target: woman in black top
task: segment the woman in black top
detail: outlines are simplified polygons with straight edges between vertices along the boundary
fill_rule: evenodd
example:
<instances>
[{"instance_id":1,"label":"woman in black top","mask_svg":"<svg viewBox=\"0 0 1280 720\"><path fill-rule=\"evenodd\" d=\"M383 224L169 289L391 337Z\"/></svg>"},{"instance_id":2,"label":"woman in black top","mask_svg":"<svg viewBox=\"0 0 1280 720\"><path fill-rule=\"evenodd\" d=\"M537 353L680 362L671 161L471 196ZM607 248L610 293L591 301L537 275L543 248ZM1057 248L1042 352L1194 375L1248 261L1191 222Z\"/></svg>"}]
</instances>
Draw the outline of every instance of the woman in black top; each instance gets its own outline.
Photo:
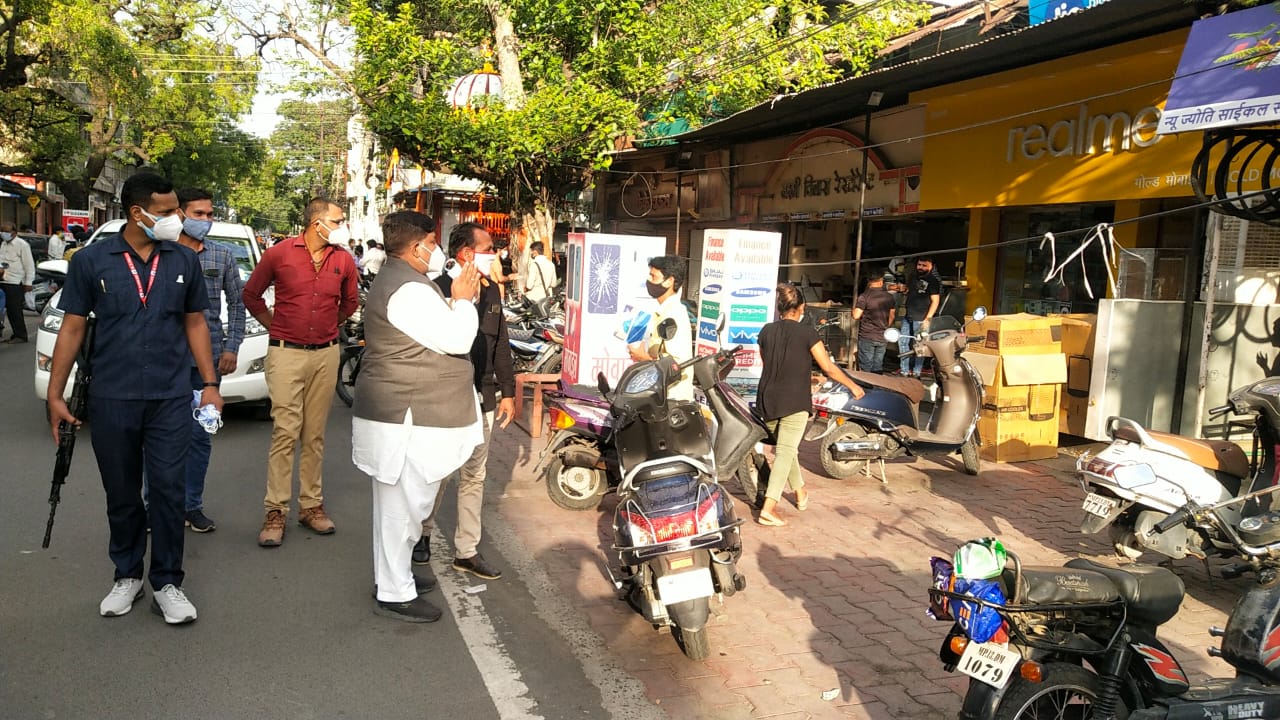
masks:
<instances>
[{"instance_id":1,"label":"woman in black top","mask_svg":"<svg viewBox=\"0 0 1280 720\"><path fill-rule=\"evenodd\" d=\"M834 364L812 325L802 323L804 304L800 291L788 282L776 287L776 308L779 319L764 326L758 337L763 369L758 389L757 406L777 438L774 465L758 520L763 525L782 526L787 523L775 511L786 480L796 494L796 508L802 511L806 509L808 500L798 460L798 446L803 436L812 402L811 363L815 363L830 378L848 387L854 398L862 398L864 391L838 367Z\"/></svg>"}]
</instances>

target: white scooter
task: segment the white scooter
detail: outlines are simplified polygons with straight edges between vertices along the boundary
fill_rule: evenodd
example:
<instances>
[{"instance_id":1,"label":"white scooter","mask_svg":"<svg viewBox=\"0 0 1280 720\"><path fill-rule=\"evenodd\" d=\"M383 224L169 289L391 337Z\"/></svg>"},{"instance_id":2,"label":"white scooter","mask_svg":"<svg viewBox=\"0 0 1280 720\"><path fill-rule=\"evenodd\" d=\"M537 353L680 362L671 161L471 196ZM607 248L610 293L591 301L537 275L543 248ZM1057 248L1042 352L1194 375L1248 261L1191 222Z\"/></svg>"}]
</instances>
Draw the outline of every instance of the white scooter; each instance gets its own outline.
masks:
<instances>
[{"instance_id":1,"label":"white scooter","mask_svg":"<svg viewBox=\"0 0 1280 720\"><path fill-rule=\"evenodd\" d=\"M1253 462L1237 444L1222 440L1200 440L1144 429L1139 423L1122 417L1108 417L1106 428L1112 444L1096 456L1082 456L1076 463L1082 488L1087 494L1082 505L1085 515L1080 530L1091 535L1107 529L1118 554L1135 559L1148 550L1177 560L1188 555L1203 559L1211 555L1235 556L1234 544L1206 529L1179 526L1161 534L1148 532L1189 501L1210 506L1274 484L1276 477L1275 453L1280 425L1280 377L1273 376L1238 389L1229 396L1228 404L1208 411L1212 418L1232 413L1253 418ZM1259 512L1255 503L1223 507L1224 520L1234 526L1244 517Z\"/></svg>"}]
</instances>

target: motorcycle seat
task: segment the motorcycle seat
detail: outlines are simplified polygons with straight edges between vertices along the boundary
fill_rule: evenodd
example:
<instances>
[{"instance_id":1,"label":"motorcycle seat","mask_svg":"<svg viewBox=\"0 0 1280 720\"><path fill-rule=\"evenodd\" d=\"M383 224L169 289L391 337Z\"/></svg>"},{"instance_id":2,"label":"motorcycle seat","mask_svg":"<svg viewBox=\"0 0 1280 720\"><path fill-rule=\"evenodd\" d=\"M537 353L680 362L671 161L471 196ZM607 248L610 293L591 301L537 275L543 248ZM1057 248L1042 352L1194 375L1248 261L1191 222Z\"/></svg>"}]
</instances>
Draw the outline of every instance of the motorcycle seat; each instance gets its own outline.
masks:
<instances>
[{"instance_id":1,"label":"motorcycle seat","mask_svg":"<svg viewBox=\"0 0 1280 720\"><path fill-rule=\"evenodd\" d=\"M1084 571L1068 570L1058 566L1043 567L1022 567L1021 572L1021 588L1014 588L1015 572L1011 569L1006 569L1003 574L1005 586L1011 589L1010 602L1016 598L1019 604L1041 605L1050 604L1084 604L1113 602L1119 600L1121 596L1114 583L1107 577L1099 573Z\"/></svg>"},{"instance_id":2,"label":"motorcycle seat","mask_svg":"<svg viewBox=\"0 0 1280 720\"><path fill-rule=\"evenodd\" d=\"M1235 478L1244 479L1249 477L1249 460L1244 451L1234 443L1222 440L1203 440L1183 437L1175 434L1148 430L1149 435L1157 441L1178 449L1192 462L1201 467L1211 470L1225 473ZM1239 492L1237 487L1232 494Z\"/></svg>"},{"instance_id":3,"label":"motorcycle seat","mask_svg":"<svg viewBox=\"0 0 1280 720\"><path fill-rule=\"evenodd\" d=\"M1110 579L1127 603L1129 618L1156 626L1165 623L1177 613L1185 593L1184 584L1178 576L1167 568L1143 565L1134 565L1124 568L1111 567L1082 557L1066 562L1067 567L1098 573Z\"/></svg>"},{"instance_id":4,"label":"motorcycle seat","mask_svg":"<svg viewBox=\"0 0 1280 720\"><path fill-rule=\"evenodd\" d=\"M924 385L918 380L905 377L881 375L877 374L857 371L849 371L848 376L860 385L878 387L905 395L913 405L918 405L926 393Z\"/></svg>"}]
</instances>

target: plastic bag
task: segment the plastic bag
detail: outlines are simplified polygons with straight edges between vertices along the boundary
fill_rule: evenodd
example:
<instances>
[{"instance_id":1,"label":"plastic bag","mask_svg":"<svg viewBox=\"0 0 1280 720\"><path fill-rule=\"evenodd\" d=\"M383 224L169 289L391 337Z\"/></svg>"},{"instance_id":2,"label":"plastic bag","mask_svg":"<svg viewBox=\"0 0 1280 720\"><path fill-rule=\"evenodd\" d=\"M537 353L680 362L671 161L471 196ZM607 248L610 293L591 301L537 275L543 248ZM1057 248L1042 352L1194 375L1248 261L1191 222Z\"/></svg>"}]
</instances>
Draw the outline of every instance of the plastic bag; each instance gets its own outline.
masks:
<instances>
[{"instance_id":1,"label":"plastic bag","mask_svg":"<svg viewBox=\"0 0 1280 720\"><path fill-rule=\"evenodd\" d=\"M1002 630L1003 620L998 611L975 602L951 600L950 608L956 616L957 621L970 639L980 643L988 642ZM983 579L973 580L959 577L955 582L955 592L960 593L995 604L1004 605L1006 601L1005 596L998 580Z\"/></svg>"},{"instance_id":2,"label":"plastic bag","mask_svg":"<svg viewBox=\"0 0 1280 720\"><path fill-rule=\"evenodd\" d=\"M953 592L956 580L952 563L946 559L934 556L930 560L932 575L932 588L940 590ZM950 599L944 596L935 596L931 594L929 607L925 612L931 619L950 621L955 619L950 610Z\"/></svg>"}]
</instances>

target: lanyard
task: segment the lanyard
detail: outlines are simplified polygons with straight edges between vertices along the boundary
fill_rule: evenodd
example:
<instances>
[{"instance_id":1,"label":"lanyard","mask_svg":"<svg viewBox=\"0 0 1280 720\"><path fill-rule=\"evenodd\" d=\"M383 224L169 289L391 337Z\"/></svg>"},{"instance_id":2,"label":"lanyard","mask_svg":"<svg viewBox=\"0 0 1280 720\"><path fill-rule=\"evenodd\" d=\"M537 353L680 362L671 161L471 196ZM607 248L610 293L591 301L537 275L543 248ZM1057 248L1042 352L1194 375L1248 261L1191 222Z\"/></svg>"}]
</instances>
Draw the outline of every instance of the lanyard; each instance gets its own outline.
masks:
<instances>
[{"instance_id":1,"label":"lanyard","mask_svg":"<svg viewBox=\"0 0 1280 720\"><path fill-rule=\"evenodd\" d=\"M143 289L139 274L133 261L131 256L128 252L124 253L124 257L134 280L138 293L140 299L144 308L146 307L148 297L154 284L154 281L158 270L159 258L160 252L156 250L151 262L148 263L149 269L149 277L145 293Z\"/></svg>"}]
</instances>

